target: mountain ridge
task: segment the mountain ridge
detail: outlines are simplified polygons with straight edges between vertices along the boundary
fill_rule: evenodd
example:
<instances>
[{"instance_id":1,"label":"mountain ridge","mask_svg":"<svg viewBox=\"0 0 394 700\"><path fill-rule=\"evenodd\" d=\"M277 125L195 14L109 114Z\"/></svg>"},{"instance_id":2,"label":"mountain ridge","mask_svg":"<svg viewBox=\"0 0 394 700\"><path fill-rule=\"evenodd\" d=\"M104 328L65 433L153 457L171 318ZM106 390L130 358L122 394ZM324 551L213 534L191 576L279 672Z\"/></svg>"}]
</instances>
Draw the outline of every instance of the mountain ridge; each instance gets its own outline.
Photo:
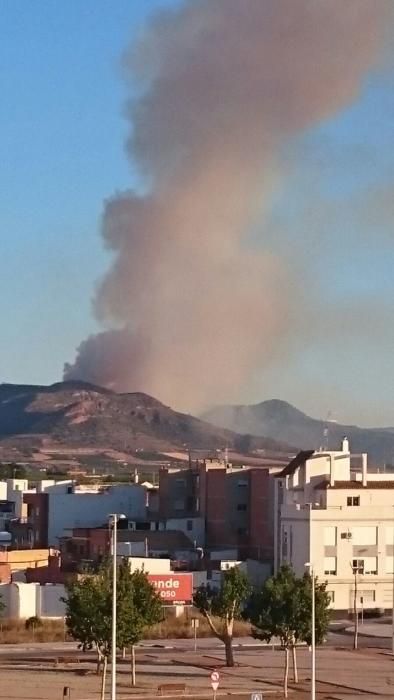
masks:
<instances>
[{"instance_id":1,"label":"mountain ridge","mask_svg":"<svg viewBox=\"0 0 394 700\"><path fill-rule=\"evenodd\" d=\"M223 405L215 407L203 413L201 417L211 423L237 432L261 435L275 439L280 435L283 442L307 449L317 449L324 447L331 449L338 449L342 438L346 435L349 439L352 453L367 452L377 466L394 462L394 428L390 427L376 428L363 428L353 424L342 424L332 421L313 418L288 402L278 399L270 399L255 404Z\"/></svg>"},{"instance_id":2,"label":"mountain ridge","mask_svg":"<svg viewBox=\"0 0 394 700\"><path fill-rule=\"evenodd\" d=\"M191 415L175 411L155 398L141 392L117 393L109 389L79 381L65 381L49 385L16 384L6 383L0 384L0 441L27 438L51 441L59 445L86 447L96 446L125 451L138 449L165 450L198 448L215 449L226 447L234 448L243 437L223 428L219 428ZM278 451L289 451L288 446L260 436L251 440L252 447Z\"/></svg>"}]
</instances>

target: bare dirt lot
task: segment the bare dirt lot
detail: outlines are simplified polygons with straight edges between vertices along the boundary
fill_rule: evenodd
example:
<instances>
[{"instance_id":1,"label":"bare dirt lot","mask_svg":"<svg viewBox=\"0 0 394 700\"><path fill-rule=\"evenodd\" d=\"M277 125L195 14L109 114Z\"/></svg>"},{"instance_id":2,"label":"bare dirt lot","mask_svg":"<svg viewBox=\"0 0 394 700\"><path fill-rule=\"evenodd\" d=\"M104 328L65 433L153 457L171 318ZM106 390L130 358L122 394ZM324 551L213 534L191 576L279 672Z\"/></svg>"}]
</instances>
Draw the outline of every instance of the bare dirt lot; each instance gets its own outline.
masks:
<instances>
[{"instance_id":1,"label":"bare dirt lot","mask_svg":"<svg viewBox=\"0 0 394 700\"><path fill-rule=\"evenodd\" d=\"M283 653L279 651L244 649L236 653L236 665L232 670L223 666L223 654L219 651L202 651L196 654L192 651L162 650L138 650L137 659L137 687L132 689L130 685L130 667L128 661L119 660L118 677L118 700L141 697L157 697L159 684L186 683L189 698L212 697L209 677L212 669L217 668L221 677L218 695L231 694L232 699L249 696L252 691L261 691L264 697L282 697L281 684L283 668ZM94 672L94 659L81 655L79 664L73 659L66 661L43 656L38 654L30 659L16 656L0 658L0 700L62 700L64 687L70 688L70 700L99 700L100 681ZM317 652L317 700L352 700L362 697L366 700L385 700L394 696L394 659L387 650L365 649L355 652L345 649L323 648ZM298 651L300 683L296 685L290 680L289 697L298 700L306 700L310 694L310 654L305 648ZM109 698L109 679L106 698Z\"/></svg>"}]
</instances>

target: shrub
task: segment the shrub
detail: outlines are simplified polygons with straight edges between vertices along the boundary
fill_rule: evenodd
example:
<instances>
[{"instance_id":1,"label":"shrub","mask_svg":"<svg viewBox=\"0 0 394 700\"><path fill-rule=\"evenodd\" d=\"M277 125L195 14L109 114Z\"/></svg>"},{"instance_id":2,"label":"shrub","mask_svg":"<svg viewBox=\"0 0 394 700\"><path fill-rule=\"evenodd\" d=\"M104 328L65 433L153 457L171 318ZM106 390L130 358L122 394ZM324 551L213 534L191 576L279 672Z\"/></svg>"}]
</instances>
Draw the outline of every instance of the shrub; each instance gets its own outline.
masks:
<instances>
[{"instance_id":1,"label":"shrub","mask_svg":"<svg viewBox=\"0 0 394 700\"><path fill-rule=\"evenodd\" d=\"M25 622L25 629L28 630L34 629L41 628L43 627L43 623L41 619L40 618L36 616L32 616L32 617L27 618Z\"/></svg>"}]
</instances>

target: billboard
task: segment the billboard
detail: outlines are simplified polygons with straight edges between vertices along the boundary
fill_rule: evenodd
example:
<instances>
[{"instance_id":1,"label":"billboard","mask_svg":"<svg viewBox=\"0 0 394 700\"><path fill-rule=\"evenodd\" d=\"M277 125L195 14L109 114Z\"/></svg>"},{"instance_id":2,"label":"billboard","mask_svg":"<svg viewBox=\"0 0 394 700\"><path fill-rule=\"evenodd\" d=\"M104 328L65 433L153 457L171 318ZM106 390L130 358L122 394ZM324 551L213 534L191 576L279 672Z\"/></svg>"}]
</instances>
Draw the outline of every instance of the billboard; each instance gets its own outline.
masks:
<instances>
[{"instance_id":1,"label":"billboard","mask_svg":"<svg viewBox=\"0 0 394 700\"><path fill-rule=\"evenodd\" d=\"M191 604L193 595L193 577L191 573L169 573L165 574L148 574L148 578L151 584L153 584L161 600L164 605L187 604Z\"/></svg>"}]
</instances>

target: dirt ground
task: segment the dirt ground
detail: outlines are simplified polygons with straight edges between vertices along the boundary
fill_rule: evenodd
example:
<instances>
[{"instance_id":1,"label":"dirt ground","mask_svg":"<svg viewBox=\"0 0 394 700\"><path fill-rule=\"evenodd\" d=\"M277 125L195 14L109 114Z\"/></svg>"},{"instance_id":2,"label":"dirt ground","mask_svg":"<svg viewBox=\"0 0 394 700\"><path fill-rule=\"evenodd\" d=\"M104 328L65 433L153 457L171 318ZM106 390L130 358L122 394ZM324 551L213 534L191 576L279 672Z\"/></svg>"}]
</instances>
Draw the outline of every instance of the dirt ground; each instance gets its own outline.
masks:
<instances>
[{"instance_id":1,"label":"dirt ground","mask_svg":"<svg viewBox=\"0 0 394 700\"><path fill-rule=\"evenodd\" d=\"M230 694L232 699L249 697L254 690L262 692L264 700L268 695L274 699L282 696L281 687L283 668L283 653L279 651L263 650L244 651L236 653L236 666L230 670L223 666L223 654L216 652L195 654L191 651L174 651L156 652L153 648L150 652L140 651L137 655L137 687L132 689L130 685L130 662L118 660L118 700L157 697L159 685L169 683L186 683L188 698L213 698L210 683L210 672L216 667L220 673L220 684L218 696ZM36 658L27 660L22 658L0 659L0 700L63 700L63 690L68 687L70 700L99 700L100 680L95 674L93 660L88 661L82 655L80 663L65 663L61 660L57 668L53 658L40 658L38 654ZM394 659L388 651L363 649L357 652L325 647L317 652L317 700L355 700L361 696L366 700L387 700L394 697ZM289 697L295 700L305 700L310 697L310 654L306 648L298 651L298 658L300 682L296 686L292 681L292 672L290 672ZM108 676L106 699L110 697L110 680Z\"/></svg>"}]
</instances>

